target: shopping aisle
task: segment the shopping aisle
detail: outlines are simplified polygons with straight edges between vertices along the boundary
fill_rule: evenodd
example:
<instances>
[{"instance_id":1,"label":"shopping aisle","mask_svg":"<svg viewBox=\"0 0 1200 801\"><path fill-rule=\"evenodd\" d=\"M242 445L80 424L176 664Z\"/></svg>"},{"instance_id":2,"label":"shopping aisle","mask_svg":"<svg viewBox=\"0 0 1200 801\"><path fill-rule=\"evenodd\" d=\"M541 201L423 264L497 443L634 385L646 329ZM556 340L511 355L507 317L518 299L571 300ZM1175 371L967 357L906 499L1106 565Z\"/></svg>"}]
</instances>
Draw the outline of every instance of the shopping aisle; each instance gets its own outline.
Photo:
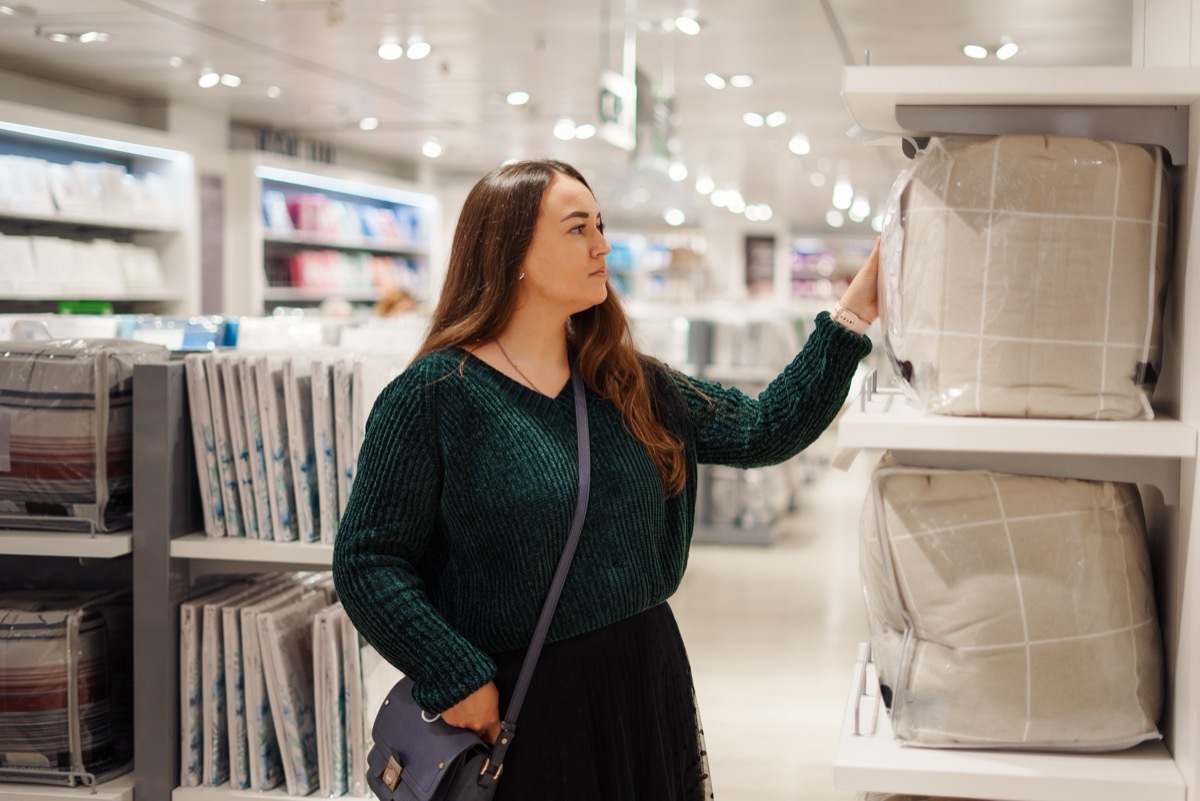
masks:
<instances>
[{"instance_id":1,"label":"shopping aisle","mask_svg":"<svg viewBox=\"0 0 1200 801\"><path fill-rule=\"evenodd\" d=\"M716 799L726 801L848 801L854 794L833 792L831 767L857 645L867 633L857 566L857 523L871 468L879 454L862 453L849 472L818 467L813 482L802 489L800 510L780 523L777 541L769 547L694 546L684 583L671 602L689 649L705 730ZM831 451L830 432L812 450L827 454Z\"/></svg>"}]
</instances>

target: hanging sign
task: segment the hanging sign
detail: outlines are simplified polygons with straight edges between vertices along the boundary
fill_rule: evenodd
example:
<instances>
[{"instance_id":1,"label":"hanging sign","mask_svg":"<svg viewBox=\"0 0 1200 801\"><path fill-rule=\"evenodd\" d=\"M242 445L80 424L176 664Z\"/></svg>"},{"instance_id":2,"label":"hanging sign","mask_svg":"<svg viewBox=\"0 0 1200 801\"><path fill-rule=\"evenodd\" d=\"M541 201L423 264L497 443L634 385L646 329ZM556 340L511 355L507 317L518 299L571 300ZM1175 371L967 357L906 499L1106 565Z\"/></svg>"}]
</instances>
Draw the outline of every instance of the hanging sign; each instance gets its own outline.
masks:
<instances>
[{"instance_id":1,"label":"hanging sign","mask_svg":"<svg viewBox=\"0 0 1200 801\"><path fill-rule=\"evenodd\" d=\"M607 71L602 74L599 96L599 134L601 138L613 145L628 151L633 151L637 143L637 91L635 82L627 79L618 73Z\"/></svg>"}]
</instances>

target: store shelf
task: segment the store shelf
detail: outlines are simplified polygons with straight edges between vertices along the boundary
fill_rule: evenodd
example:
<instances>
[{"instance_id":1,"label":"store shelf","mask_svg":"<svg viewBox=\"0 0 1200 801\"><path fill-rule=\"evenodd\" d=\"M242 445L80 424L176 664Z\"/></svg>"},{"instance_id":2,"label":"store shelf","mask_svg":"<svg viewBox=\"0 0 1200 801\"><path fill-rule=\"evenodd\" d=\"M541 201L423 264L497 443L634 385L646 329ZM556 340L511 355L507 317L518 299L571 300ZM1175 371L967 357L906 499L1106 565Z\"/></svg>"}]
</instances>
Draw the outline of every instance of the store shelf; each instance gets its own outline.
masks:
<instances>
[{"instance_id":1,"label":"store shelf","mask_svg":"<svg viewBox=\"0 0 1200 801\"><path fill-rule=\"evenodd\" d=\"M89 534L27 530L0 530L0 554L26 556L49 556L103 558L114 558L132 553L132 535L128 531L108 534Z\"/></svg>"},{"instance_id":2,"label":"store shelf","mask_svg":"<svg viewBox=\"0 0 1200 801\"><path fill-rule=\"evenodd\" d=\"M107 300L117 302L156 302L177 301L182 299L184 293L174 289L157 289L155 290L123 290L111 291L89 290L81 291L43 290L24 290L0 291L0 301L32 301L39 300L48 301Z\"/></svg>"},{"instance_id":3,"label":"store shelf","mask_svg":"<svg viewBox=\"0 0 1200 801\"><path fill-rule=\"evenodd\" d=\"M50 800L73 801L134 801L133 774L126 774L92 788L80 786L71 788L34 784L16 784L0 783L0 801L45 801Z\"/></svg>"},{"instance_id":4,"label":"store shelf","mask_svg":"<svg viewBox=\"0 0 1200 801\"><path fill-rule=\"evenodd\" d=\"M328 299L342 299L350 301L373 302L379 299L379 289L349 289L345 290L335 289L284 287L270 287L264 291L264 301L269 302L319 302Z\"/></svg>"},{"instance_id":5,"label":"store shelf","mask_svg":"<svg viewBox=\"0 0 1200 801\"><path fill-rule=\"evenodd\" d=\"M272 801L309 801L322 797L319 792L307 796L289 795L283 787L267 791L235 790L226 784L218 787L176 788L172 793L171 801L225 801L265 799ZM349 799L364 798L358 796L346 795L339 798ZM374 796L365 796L366 799Z\"/></svg>"},{"instance_id":6,"label":"store shelf","mask_svg":"<svg viewBox=\"0 0 1200 801\"><path fill-rule=\"evenodd\" d=\"M1146 743L1124 751L1109 753L1043 753L970 749L938 749L903 745L895 739L885 706L881 703L877 678L865 644L860 646L834 763L834 784L837 789L1015 801L1076 801L1083 798L1093 801L1184 801L1187 787L1163 742Z\"/></svg>"},{"instance_id":7,"label":"store shelf","mask_svg":"<svg viewBox=\"0 0 1200 801\"><path fill-rule=\"evenodd\" d=\"M1180 496L1180 461L1197 456L1197 431L1179 421L1161 416L1153 420L1111 421L963 417L923 414L908 403L903 395L894 392L872 393L870 379L866 390L837 423L837 447L845 449L887 449L903 464L933 468L986 469L1011 473L1135 482L1157 486L1168 504L1176 504Z\"/></svg>"},{"instance_id":8,"label":"store shelf","mask_svg":"<svg viewBox=\"0 0 1200 801\"><path fill-rule=\"evenodd\" d=\"M421 256L427 255L428 249L417 246L405 246L400 244L383 242L366 238L333 238L320 234L301 232L275 232L269 231L264 234L263 240L265 244L283 245L308 248L317 248L368 252L378 254Z\"/></svg>"},{"instance_id":9,"label":"store shelf","mask_svg":"<svg viewBox=\"0 0 1200 801\"><path fill-rule=\"evenodd\" d=\"M1006 67L1002 69L971 67L890 67L868 66L845 68L842 93L849 112L859 126L869 131L899 133L906 130L896 119L896 106L917 105L964 106L998 105L1125 106L1185 106L1200 98L1200 77L1194 69L1179 68L1088 67L1070 68Z\"/></svg>"},{"instance_id":10,"label":"store shelf","mask_svg":"<svg viewBox=\"0 0 1200 801\"><path fill-rule=\"evenodd\" d=\"M234 561L300 564L329 567L332 563L333 546L329 544L315 543L283 542L235 538L219 538L209 537L202 533L195 533L172 539L169 555L174 558L203 559L223 561Z\"/></svg>"},{"instance_id":11,"label":"store shelf","mask_svg":"<svg viewBox=\"0 0 1200 801\"><path fill-rule=\"evenodd\" d=\"M29 213L6 209L0 209L0 221L14 221L19 223L42 224L74 228L97 228L118 231L165 233L177 233L180 227L172 224L152 223L130 218L115 218L102 215L90 215L47 213Z\"/></svg>"}]
</instances>

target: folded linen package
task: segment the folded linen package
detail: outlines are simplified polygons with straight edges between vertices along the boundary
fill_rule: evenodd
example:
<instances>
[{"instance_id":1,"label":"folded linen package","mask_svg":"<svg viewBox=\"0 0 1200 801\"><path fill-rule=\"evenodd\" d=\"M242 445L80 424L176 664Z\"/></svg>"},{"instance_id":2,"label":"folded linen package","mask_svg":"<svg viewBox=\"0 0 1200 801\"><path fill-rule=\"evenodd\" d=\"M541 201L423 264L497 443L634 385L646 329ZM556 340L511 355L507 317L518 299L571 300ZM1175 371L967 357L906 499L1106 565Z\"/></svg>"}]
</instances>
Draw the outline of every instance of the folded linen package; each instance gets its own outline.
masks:
<instances>
[{"instance_id":1,"label":"folded linen package","mask_svg":"<svg viewBox=\"0 0 1200 801\"><path fill-rule=\"evenodd\" d=\"M886 459L874 474L861 519L860 565L868 613L872 652L897 739L912 745L1086 751L1118 750L1160 736L1155 724L1162 708L1162 655L1140 497L1133 484L901 467Z\"/></svg>"},{"instance_id":2,"label":"folded linen package","mask_svg":"<svg viewBox=\"0 0 1200 801\"><path fill-rule=\"evenodd\" d=\"M933 138L896 180L886 210L882 236L880 293L886 351L904 388L924 412L954 415L1055 418L1134 419L1153 417L1148 398L1159 368L1160 321L1171 239L1169 185L1160 148L1072 137L1011 135L994 137L952 136Z\"/></svg>"},{"instance_id":3,"label":"folded linen package","mask_svg":"<svg viewBox=\"0 0 1200 801\"><path fill-rule=\"evenodd\" d=\"M167 361L169 351L163 346L105 338L6 342L0 356L0 429L5 435L0 441L0 527L96 532L110 532L130 528L132 519L133 372L135 364Z\"/></svg>"}]
</instances>

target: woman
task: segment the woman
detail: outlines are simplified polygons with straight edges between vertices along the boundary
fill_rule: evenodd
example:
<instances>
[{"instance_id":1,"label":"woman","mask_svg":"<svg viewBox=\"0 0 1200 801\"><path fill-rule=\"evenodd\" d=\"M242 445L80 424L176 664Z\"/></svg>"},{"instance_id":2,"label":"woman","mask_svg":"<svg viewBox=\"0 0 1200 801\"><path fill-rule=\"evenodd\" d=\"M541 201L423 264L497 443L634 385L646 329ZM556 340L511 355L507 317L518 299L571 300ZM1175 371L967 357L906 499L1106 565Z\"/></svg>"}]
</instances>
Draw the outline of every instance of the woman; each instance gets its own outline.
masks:
<instances>
[{"instance_id":1,"label":"woman","mask_svg":"<svg viewBox=\"0 0 1200 801\"><path fill-rule=\"evenodd\" d=\"M567 164L546 160L506 164L483 178L468 195L452 242L448 273L428 338L411 366L382 393L370 416L351 495L335 545L334 573L340 597L359 631L381 654L415 681L414 698L422 707L493 742L567 535L577 493L576 436L568 354L575 355L587 388L592 460L591 496L581 539L498 784L497 801L693 801L711 796L687 657L667 601L683 577L694 522L698 461L748 467L782 462L815 440L841 407L857 364L871 344L822 313L804 350L758 399L677 373L633 349L626 318L608 283L604 258L610 253L599 208L584 177ZM842 297L848 325L876 318L876 251Z\"/></svg>"}]
</instances>

